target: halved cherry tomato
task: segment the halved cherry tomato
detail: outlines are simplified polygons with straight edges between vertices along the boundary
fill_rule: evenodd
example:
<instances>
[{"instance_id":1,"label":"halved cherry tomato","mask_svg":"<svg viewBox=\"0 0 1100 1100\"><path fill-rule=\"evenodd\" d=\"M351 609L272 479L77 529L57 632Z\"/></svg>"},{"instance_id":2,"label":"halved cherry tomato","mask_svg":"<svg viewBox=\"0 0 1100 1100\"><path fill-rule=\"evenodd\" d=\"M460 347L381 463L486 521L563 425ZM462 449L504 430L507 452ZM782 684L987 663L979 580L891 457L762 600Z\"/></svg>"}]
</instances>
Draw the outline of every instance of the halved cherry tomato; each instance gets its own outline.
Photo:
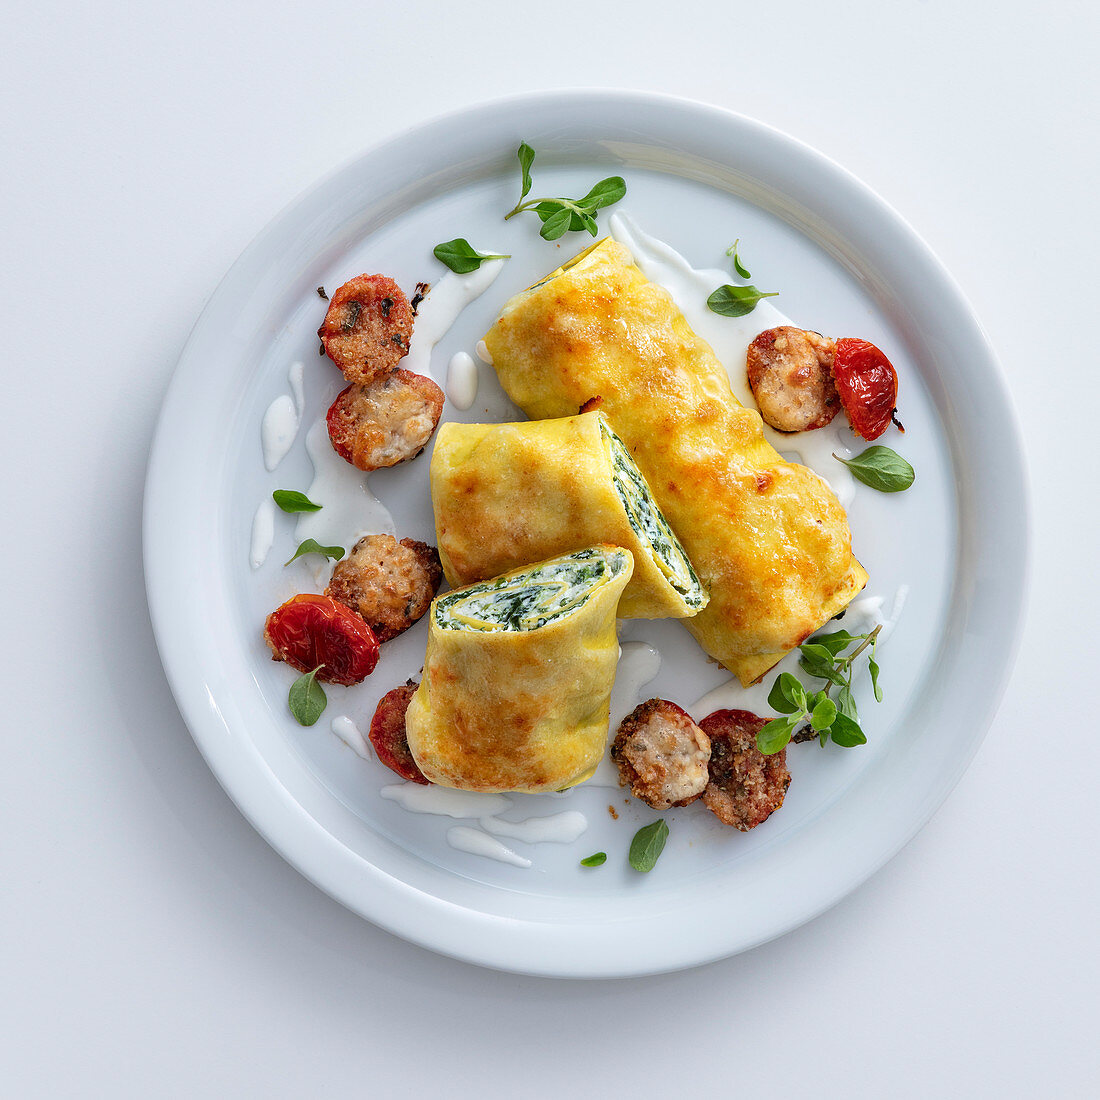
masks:
<instances>
[{"instance_id":1,"label":"halved cherry tomato","mask_svg":"<svg viewBox=\"0 0 1100 1100\"><path fill-rule=\"evenodd\" d=\"M896 371L884 353L870 342L858 339L844 338L837 340L833 370L836 387L842 403L854 431L868 441L878 438L886 429L894 418L898 384Z\"/></svg>"},{"instance_id":2,"label":"halved cherry tomato","mask_svg":"<svg viewBox=\"0 0 1100 1100\"><path fill-rule=\"evenodd\" d=\"M404 779L424 785L430 783L422 774L409 748L405 721L407 709L418 686L410 680L406 685L393 689L381 698L371 722L369 738L381 762Z\"/></svg>"},{"instance_id":3,"label":"halved cherry tomato","mask_svg":"<svg viewBox=\"0 0 1100 1100\"><path fill-rule=\"evenodd\" d=\"M379 645L371 629L359 615L330 597L316 594L301 594L293 597L268 616L265 625L265 640L273 652L273 660L284 661L304 673L323 665L317 673L317 680L343 685L357 684L374 670L379 656Z\"/></svg>"}]
</instances>

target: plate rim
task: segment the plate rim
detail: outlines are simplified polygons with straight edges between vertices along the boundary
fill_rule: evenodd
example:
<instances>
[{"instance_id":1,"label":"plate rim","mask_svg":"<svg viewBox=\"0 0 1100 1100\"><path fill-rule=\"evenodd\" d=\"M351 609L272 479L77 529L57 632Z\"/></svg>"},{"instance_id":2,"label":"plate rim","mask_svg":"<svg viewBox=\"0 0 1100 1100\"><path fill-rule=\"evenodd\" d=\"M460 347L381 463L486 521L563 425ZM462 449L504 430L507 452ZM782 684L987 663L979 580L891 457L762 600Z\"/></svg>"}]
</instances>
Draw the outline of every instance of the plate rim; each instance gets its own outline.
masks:
<instances>
[{"instance_id":1,"label":"plate rim","mask_svg":"<svg viewBox=\"0 0 1100 1100\"><path fill-rule=\"evenodd\" d=\"M701 965L751 948L783 934L824 912L877 872L924 826L961 778L979 748L998 709L1019 651L1029 582L1032 542L1030 492L1019 420L1001 364L967 297L926 243L896 210L848 170L807 144L764 123L714 105L658 93L611 89L570 89L496 99L455 110L410 127L353 156L303 190L260 230L220 281L194 323L169 382L155 428L147 467L143 511L143 552L145 581L154 634L173 696L197 747L225 791L255 829L300 873L353 912L412 942L475 964L522 973L567 977L637 976ZM575 967L534 957L521 943L519 952L489 936L478 943L441 939L433 925L454 916L452 903L414 889L352 853L361 874L393 893L399 905L415 906L421 918L411 926L397 920L393 912L365 911L340 880L341 866L317 866L315 844L339 841L308 814L279 819L279 791L262 792L241 773L240 745L226 753L228 726L187 680L173 639L167 595L174 578L165 578L157 550L163 539L165 472L172 460L167 446L185 375L220 296L263 246L311 200L368 160L383 158L411 142L428 141L432 132L461 123L498 125L515 110L567 114L580 106L592 114L626 106L695 115L703 126L712 124L748 133L811 162L889 220L949 290L955 306L983 351L981 368L993 385L994 415L1016 467L1017 513L1025 531L1014 567L1015 590L1000 607L1006 630L997 683L980 708L980 726L908 829L898 832L854 878L849 876L764 932L705 951L631 962L591 958ZM255 752L248 766L261 763L261 779L279 782ZM493 927L499 919L493 914L465 911ZM528 922L532 929L550 930L555 926Z\"/></svg>"}]
</instances>

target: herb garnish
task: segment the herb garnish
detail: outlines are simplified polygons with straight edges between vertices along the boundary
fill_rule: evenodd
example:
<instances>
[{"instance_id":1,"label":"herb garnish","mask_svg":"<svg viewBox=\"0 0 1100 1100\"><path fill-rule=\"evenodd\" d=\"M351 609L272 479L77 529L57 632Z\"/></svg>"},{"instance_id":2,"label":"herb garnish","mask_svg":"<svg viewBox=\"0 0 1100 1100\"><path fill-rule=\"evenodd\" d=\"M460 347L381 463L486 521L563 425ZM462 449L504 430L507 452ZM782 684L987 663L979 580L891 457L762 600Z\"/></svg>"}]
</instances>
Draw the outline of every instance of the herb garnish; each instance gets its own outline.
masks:
<instances>
[{"instance_id":1,"label":"herb garnish","mask_svg":"<svg viewBox=\"0 0 1100 1100\"><path fill-rule=\"evenodd\" d=\"M736 274L742 278L747 280L751 279L751 274L740 260L738 252L739 239L736 239L726 252L727 257L732 257L733 265Z\"/></svg>"},{"instance_id":2,"label":"herb garnish","mask_svg":"<svg viewBox=\"0 0 1100 1100\"><path fill-rule=\"evenodd\" d=\"M659 819L638 830L631 842L628 857L631 867L637 871L645 873L652 870L663 850L669 833L669 828L664 819Z\"/></svg>"},{"instance_id":3,"label":"herb garnish","mask_svg":"<svg viewBox=\"0 0 1100 1100\"><path fill-rule=\"evenodd\" d=\"M724 316L738 317L750 314L761 299L768 297L777 296L779 292L762 292L753 286L745 286L725 285L714 291L707 299L707 304L711 311Z\"/></svg>"},{"instance_id":4,"label":"herb garnish","mask_svg":"<svg viewBox=\"0 0 1100 1100\"><path fill-rule=\"evenodd\" d=\"M338 546L322 546L315 539L309 538L301 543L292 557L283 565L288 565L299 557L312 553L318 553L334 560L339 560L343 557L345 552L343 548Z\"/></svg>"},{"instance_id":5,"label":"herb garnish","mask_svg":"<svg viewBox=\"0 0 1100 1100\"><path fill-rule=\"evenodd\" d=\"M600 209L620 201L626 194L625 180L618 176L608 177L596 183L585 197L579 199L557 198L541 198L524 201L532 186L530 170L535 154L534 150L524 142L520 146L517 154L521 168L521 193L519 202L505 217L505 221L524 210L533 209L543 223L539 234L546 240L556 240L569 231L587 230L594 237L598 232L595 214Z\"/></svg>"},{"instance_id":6,"label":"herb garnish","mask_svg":"<svg viewBox=\"0 0 1100 1100\"><path fill-rule=\"evenodd\" d=\"M603 865L607 859L606 853L601 851L587 857L580 861L580 865L584 867L595 867Z\"/></svg>"},{"instance_id":7,"label":"herb garnish","mask_svg":"<svg viewBox=\"0 0 1100 1100\"><path fill-rule=\"evenodd\" d=\"M851 684L854 660L869 647L868 662L874 695L877 701L882 701L882 691L878 681L880 669L874 658L877 637L882 629L881 624L866 634L853 635L842 629L826 635L821 635L800 646L800 667L813 678L828 681L823 689L811 691L793 674L784 672L775 680L768 697L768 704L784 716L766 723L757 736L757 749L768 755L779 752L791 741L795 730L802 723L808 724L808 729L793 737L796 742L818 737L822 746L830 739L839 746L850 747L866 743L866 737L860 726ZM854 643L861 643L849 654L843 654ZM834 687L838 689L835 698L830 695Z\"/></svg>"},{"instance_id":8,"label":"herb garnish","mask_svg":"<svg viewBox=\"0 0 1100 1100\"><path fill-rule=\"evenodd\" d=\"M319 297L326 301L330 300L328 296L323 285L317 287L316 290Z\"/></svg>"},{"instance_id":9,"label":"herb garnish","mask_svg":"<svg viewBox=\"0 0 1100 1100\"><path fill-rule=\"evenodd\" d=\"M316 679L317 672L324 666L320 665L294 681L289 690L288 703L292 714L301 725L308 726L314 725L327 705L327 698L320 684Z\"/></svg>"},{"instance_id":10,"label":"herb garnish","mask_svg":"<svg viewBox=\"0 0 1100 1100\"><path fill-rule=\"evenodd\" d=\"M834 453L833 457L848 467L857 479L879 491L889 493L904 491L914 483L915 472L911 464L890 448L882 445L874 445L849 460L841 458Z\"/></svg>"},{"instance_id":11,"label":"herb garnish","mask_svg":"<svg viewBox=\"0 0 1100 1100\"><path fill-rule=\"evenodd\" d=\"M278 489L272 492L272 498L282 511L289 513L312 512L320 510L322 506L313 502L304 494L297 491Z\"/></svg>"},{"instance_id":12,"label":"herb garnish","mask_svg":"<svg viewBox=\"0 0 1100 1100\"><path fill-rule=\"evenodd\" d=\"M456 273L463 274L477 270L484 261L511 258L507 254L488 254L477 251L463 238L456 239L436 245L433 251L435 257Z\"/></svg>"}]
</instances>

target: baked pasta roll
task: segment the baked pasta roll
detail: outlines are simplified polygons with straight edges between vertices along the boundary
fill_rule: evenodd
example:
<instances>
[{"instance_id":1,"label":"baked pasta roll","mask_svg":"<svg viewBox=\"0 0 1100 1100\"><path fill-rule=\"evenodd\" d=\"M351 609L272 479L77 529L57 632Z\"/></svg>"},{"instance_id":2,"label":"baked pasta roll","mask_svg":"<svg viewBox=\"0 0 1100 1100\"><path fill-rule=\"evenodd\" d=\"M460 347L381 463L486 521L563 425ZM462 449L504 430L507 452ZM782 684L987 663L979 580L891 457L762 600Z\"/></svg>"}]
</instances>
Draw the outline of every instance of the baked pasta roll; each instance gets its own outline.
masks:
<instances>
[{"instance_id":1,"label":"baked pasta roll","mask_svg":"<svg viewBox=\"0 0 1100 1100\"><path fill-rule=\"evenodd\" d=\"M609 701L617 664L616 605L634 569L630 551L610 545L596 545L437 597L429 611L429 634L423 677L406 713L406 730L410 751L427 780L441 785L483 792L558 791L590 778L605 750L609 723Z\"/></svg>"},{"instance_id":2,"label":"baked pasta roll","mask_svg":"<svg viewBox=\"0 0 1100 1100\"><path fill-rule=\"evenodd\" d=\"M594 398L642 471L710 596L709 604L685 623L705 651L750 684L787 653L846 606L866 583L867 575L853 555L847 516L826 482L806 467L787 462L764 440L759 414L740 405L732 393L727 372L708 344L694 333L666 290L645 278L624 246L605 238L525 292L511 298L484 339L505 392L533 419L567 416Z\"/></svg>"},{"instance_id":3,"label":"baked pasta roll","mask_svg":"<svg viewBox=\"0 0 1100 1100\"><path fill-rule=\"evenodd\" d=\"M707 597L684 550L654 500L640 471L601 413L594 411L567 418L500 424L446 424L439 430L430 469L431 491L439 553L447 581L454 587L490 578L520 566L603 542L630 549L635 571L620 600L618 615L627 618L688 617L707 604Z\"/></svg>"}]
</instances>

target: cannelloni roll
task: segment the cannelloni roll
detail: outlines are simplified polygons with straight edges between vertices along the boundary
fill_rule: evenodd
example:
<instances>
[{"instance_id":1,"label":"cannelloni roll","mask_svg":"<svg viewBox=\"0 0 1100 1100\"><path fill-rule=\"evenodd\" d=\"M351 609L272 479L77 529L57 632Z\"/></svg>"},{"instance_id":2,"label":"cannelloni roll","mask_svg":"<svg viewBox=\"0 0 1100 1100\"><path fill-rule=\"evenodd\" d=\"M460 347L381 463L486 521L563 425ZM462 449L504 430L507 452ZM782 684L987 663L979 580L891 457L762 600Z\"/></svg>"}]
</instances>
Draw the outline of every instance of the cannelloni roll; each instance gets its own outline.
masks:
<instances>
[{"instance_id":1,"label":"cannelloni roll","mask_svg":"<svg viewBox=\"0 0 1100 1100\"><path fill-rule=\"evenodd\" d=\"M615 622L617 602L633 571L629 550L600 544L436 597L429 612L429 636L422 680L406 713L406 732L411 753L427 780L444 786L487 792L560 790L589 778L604 753L608 734L610 697L618 656Z\"/></svg>"},{"instance_id":2,"label":"cannelloni roll","mask_svg":"<svg viewBox=\"0 0 1100 1100\"><path fill-rule=\"evenodd\" d=\"M528 290L512 297L484 339L505 391L532 419L568 416L594 398L637 463L710 596L709 604L685 623L705 651L748 683L759 678L780 658L844 608L866 583L867 575L853 555L847 516L827 484L808 468L787 462L764 440L759 414L740 405L731 391L728 374L707 343L694 333L666 290L646 280L624 246L605 238Z\"/></svg>"},{"instance_id":3,"label":"cannelloni roll","mask_svg":"<svg viewBox=\"0 0 1100 1100\"><path fill-rule=\"evenodd\" d=\"M454 587L493 577L517 567L602 542L629 548L634 558L634 573L620 600L618 616L630 618L688 617L707 604L707 597L682 546L654 500L640 471L601 413L594 411L561 419L499 424L446 424L439 430L430 469L431 491L440 557L448 582Z\"/></svg>"}]
</instances>

